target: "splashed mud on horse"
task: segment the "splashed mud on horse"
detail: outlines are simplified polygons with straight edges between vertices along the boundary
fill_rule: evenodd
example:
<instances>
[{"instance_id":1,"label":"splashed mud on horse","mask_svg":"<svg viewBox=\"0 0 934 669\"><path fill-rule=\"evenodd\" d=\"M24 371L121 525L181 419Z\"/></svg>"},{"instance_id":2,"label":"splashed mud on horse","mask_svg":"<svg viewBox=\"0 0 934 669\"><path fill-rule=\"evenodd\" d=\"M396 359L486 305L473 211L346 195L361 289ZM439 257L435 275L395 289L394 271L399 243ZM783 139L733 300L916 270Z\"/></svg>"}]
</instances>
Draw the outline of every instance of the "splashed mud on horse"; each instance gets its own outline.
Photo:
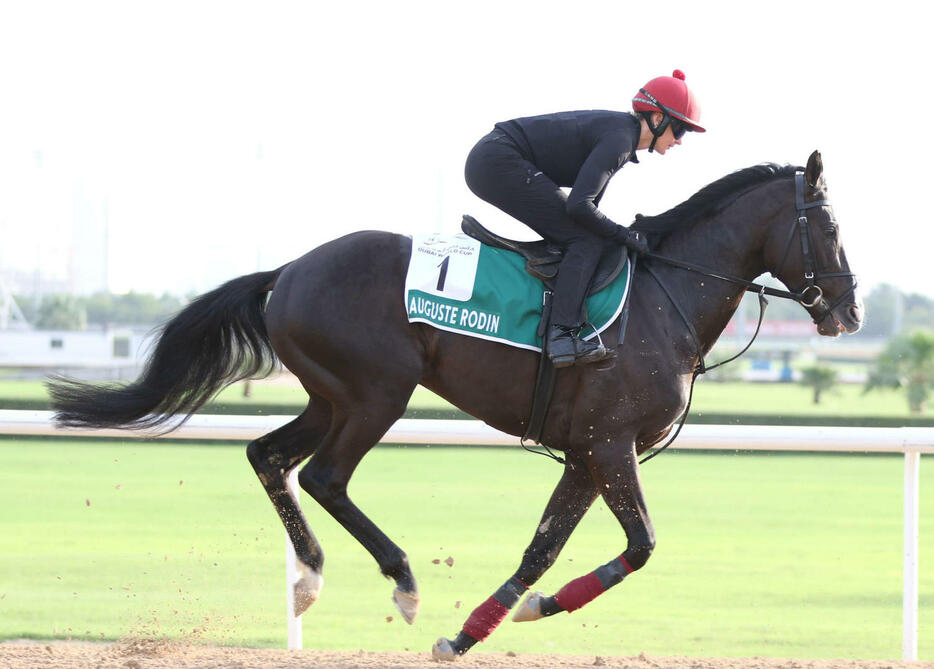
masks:
<instances>
[{"instance_id":1,"label":"splashed mud on horse","mask_svg":"<svg viewBox=\"0 0 934 669\"><path fill-rule=\"evenodd\" d=\"M174 414L191 415L225 385L268 369L277 358L298 377L310 398L306 408L295 420L247 445L247 456L286 528L304 570L295 592L299 614L321 595L324 554L286 482L289 471L300 465L299 484L373 555L384 575L395 580L394 602L410 624L419 610L419 592L406 555L348 498L347 485L360 460L403 413L414 387L420 383L465 411L508 434L523 435L530 410L538 354L407 322L402 296L412 240L397 234L360 231L326 244L279 269L240 277L195 300L166 325L140 379L126 386L98 386L62 378L50 384L59 426L151 428L170 425ZM516 612L515 620L526 621L580 608L646 564L656 544L639 477L638 456L664 438L686 406L691 379L735 311L747 282L770 270L812 315L819 333L830 337L860 329L862 311L826 192L820 155L815 151L804 168L766 164L737 171L709 185L671 211L635 223L653 241L655 252L677 262L711 267L721 280L649 259L634 275L626 344L609 365L561 370L540 442L565 453L565 468L515 573L472 613L454 640L440 639L433 650L437 659L453 659L487 637L552 564L588 508L600 496L621 524L626 540L622 553L549 596L531 592ZM616 341L618 322L607 330L607 340Z\"/></svg>"}]
</instances>

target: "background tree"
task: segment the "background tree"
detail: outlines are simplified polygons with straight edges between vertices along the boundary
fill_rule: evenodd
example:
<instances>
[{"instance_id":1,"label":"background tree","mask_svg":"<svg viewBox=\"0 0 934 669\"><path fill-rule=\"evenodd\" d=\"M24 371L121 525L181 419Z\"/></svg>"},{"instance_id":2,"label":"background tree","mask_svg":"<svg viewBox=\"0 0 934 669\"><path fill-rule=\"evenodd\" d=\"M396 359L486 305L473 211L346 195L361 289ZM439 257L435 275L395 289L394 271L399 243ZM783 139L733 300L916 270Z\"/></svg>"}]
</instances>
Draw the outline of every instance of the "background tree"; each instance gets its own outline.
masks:
<instances>
[{"instance_id":1,"label":"background tree","mask_svg":"<svg viewBox=\"0 0 934 669\"><path fill-rule=\"evenodd\" d=\"M77 299L68 295L48 295L43 298L39 307L35 324L38 329L45 330L85 330L87 325L87 314L83 306L79 304Z\"/></svg>"},{"instance_id":2,"label":"background tree","mask_svg":"<svg viewBox=\"0 0 934 669\"><path fill-rule=\"evenodd\" d=\"M715 368L699 377L699 381L722 382L737 382L742 380L742 371L749 364L741 358L734 361ZM739 352L739 348L716 348L705 360L706 367L711 367L729 359Z\"/></svg>"},{"instance_id":3,"label":"background tree","mask_svg":"<svg viewBox=\"0 0 934 669\"><path fill-rule=\"evenodd\" d=\"M86 305L89 323L105 326L114 325L131 325L152 326L163 322L183 307L185 302L179 298L166 294L159 297L151 294L130 292L125 294L99 293L86 298L81 298L82 303Z\"/></svg>"},{"instance_id":4,"label":"background tree","mask_svg":"<svg viewBox=\"0 0 934 669\"><path fill-rule=\"evenodd\" d=\"M816 365L801 370L802 373L801 384L811 388L813 392L813 403L819 405L822 393L832 388L837 381L838 373L834 368L824 365Z\"/></svg>"},{"instance_id":5,"label":"background tree","mask_svg":"<svg viewBox=\"0 0 934 669\"><path fill-rule=\"evenodd\" d=\"M872 314L865 321L863 327L857 336L864 337L888 337L898 334L898 331L903 325L904 297L897 288L888 284L879 284L863 296L864 305L867 315Z\"/></svg>"},{"instance_id":6,"label":"background tree","mask_svg":"<svg viewBox=\"0 0 934 669\"><path fill-rule=\"evenodd\" d=\"M905 388L911 413L920 413L923 409L931 391L934 387L934 333L923 329L892 339L878 359L874 368L870 373L864 392L868 392L878 388Z\"/></svg>"},{"instance_id":7,"label":"background tree","mask_svg":"<svg viewBox=\"0 0 934 669\"><path fill-rule=\"evenodd\" d=\"M857 337L887 337L896 336L904 332L919 329L934 329L934 299L917 293L904 293L894 286L887 284L879 284L863 296L865 311L868 317Z\"/></svg>"},{"instance_id":8,"label":"background tree","mask_svg":"<svg viewBox=\"0 0 934 669\"><path fill-rule=\"evenodd\" d=\"M66 294L47 294L39 301L31 296L16 295L16 299L28 321L42 329L85 329L87 324L104 328L114 326L133 326L150 327L161 324L185 306L188 300L165 293L161 296L145 293L114 294L107 292L101 292L88 296L77 297Z\"/></svg>"}]
</instances>

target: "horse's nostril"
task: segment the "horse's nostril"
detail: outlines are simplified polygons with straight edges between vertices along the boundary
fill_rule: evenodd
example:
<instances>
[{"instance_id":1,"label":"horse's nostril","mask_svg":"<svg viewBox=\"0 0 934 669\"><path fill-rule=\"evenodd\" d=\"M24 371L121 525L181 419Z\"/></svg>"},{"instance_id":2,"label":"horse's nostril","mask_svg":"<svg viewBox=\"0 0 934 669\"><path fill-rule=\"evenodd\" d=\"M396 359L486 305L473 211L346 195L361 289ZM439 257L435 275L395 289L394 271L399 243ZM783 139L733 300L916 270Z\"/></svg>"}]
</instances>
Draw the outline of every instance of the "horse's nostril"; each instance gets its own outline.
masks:
<instances>
[{"instance_id":1,"label":"horse's nostril","mask_svg":"<svg viewBox=\"0 0 934 669\"><path fill-rule=\"evenodd\" d=\"M851 305L849 308L849 314L851 318L855 321L861 321L861 313L860 308L856 305Z\"/></svg>"}]
</instances>

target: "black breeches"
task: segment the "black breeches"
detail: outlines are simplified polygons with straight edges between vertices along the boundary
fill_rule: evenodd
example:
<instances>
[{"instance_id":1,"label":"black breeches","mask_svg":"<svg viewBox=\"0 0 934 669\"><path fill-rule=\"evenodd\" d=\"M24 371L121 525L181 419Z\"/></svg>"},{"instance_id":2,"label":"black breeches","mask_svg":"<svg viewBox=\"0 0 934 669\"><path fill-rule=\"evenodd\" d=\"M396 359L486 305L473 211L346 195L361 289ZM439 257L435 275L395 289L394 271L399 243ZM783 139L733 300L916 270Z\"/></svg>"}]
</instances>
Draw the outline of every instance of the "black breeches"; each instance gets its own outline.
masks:
<instances>
[{"instance_id":1,"label":"black breeches","mask_svg":"<svg viewBox=\"0 0 934 669\"><path fill-rule=\"evenodd\" d=\"M531 162L523 157L516 146L502 131L495 130L478 142L468 156L465 168L465 177L468 186L474 194L525 224L545 239L563 248L566 252L560 266L552 307L552 323L567 326L579 326L583 321L583 303L602 253L610 241L585 230L566 213L566 194Z\"/></svg>"}]
</instances>

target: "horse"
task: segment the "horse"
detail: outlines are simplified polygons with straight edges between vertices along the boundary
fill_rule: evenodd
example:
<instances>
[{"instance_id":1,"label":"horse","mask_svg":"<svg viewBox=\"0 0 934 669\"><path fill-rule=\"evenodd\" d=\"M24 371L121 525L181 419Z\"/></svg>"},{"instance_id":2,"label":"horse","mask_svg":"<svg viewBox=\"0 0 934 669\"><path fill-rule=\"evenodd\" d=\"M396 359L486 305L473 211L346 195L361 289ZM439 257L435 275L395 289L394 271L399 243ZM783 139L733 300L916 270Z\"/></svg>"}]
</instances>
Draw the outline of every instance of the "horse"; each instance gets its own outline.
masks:
<instances>
[{"instance_id":1,"label":"horse","mask_svg":"<svg viewBox=\"0 0 934 669\"><path fill-rule=\"evenodd\" d=\"M347 496L347 485L360 461L402 414L417 383L506 434L524 435L540 356L534 352L409 322L402 295L413 240L403 235L364 230L330 241L282 267L235 278L197 298L164 325L139 379L127 385L99 385L59 377L48 382L59 427L173 428L173 415L190 416L227 384L271 371L277 359L298 378L308 395L308 404L294 420L246 445L246 454L295 547L301 575L294 587L296 616L317 601L323 585L323 550L286 483L290 472L307 460L298 475L299 486L339 522L375 559L383 575L394 580L393 600L407 623L415 621L421 597L406 554ZM638 457L668 436L687 404L694 377L754 278L770 271L813 318L818 334L833 337L860 329L863 313L829 201L819 152L812 153L804 168L770 163L742 169L709 184L686 201L661 215L638 218L633 226L647 235L654 251L634 272L625 343L608 363L563 369L558 374L540 442L564 454L563 472L514 574L474 609L454 639L440 638L431 651L437 659L453 660L490 635L525 594L513 620L526 621L577 610L646 564L657 543L640 482ZM625 547L615 558L565 585L552 596L529 590L555 561L580 519L600 496L623 528ZM604 333L608 341L617 341L619 319Z\"/></svg>"}]
</instances>

